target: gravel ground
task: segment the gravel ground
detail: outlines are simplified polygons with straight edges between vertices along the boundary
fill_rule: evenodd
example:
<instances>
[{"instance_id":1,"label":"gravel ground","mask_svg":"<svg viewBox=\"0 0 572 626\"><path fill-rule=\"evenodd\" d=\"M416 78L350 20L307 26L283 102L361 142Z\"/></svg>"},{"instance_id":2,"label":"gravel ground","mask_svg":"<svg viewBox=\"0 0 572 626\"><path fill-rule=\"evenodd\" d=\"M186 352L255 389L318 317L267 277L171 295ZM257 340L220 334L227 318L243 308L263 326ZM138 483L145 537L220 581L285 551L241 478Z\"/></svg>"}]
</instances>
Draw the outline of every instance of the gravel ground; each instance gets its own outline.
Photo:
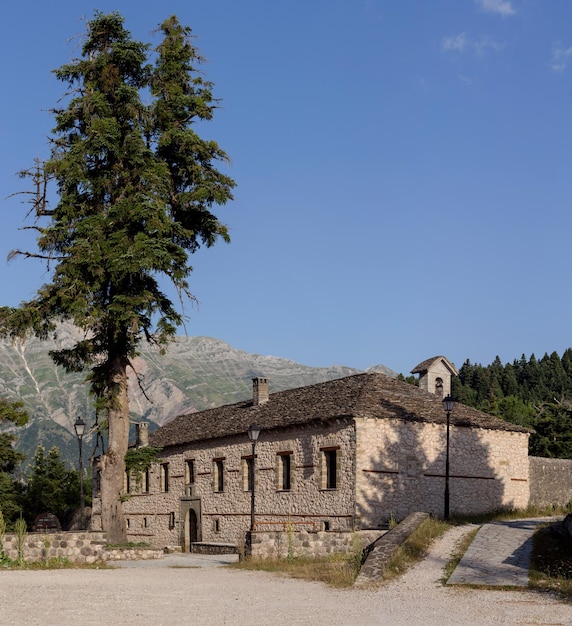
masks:
<instances>
[{"instance_id":1,"label":"gravel ground","mask_svg":"<svg viewBox=\"0 0 572 626\"><path fill-rule=\"evenodd\" d=\"M549 595L529 592L486 591L460 587L443 587L439 581L444 564L467 527L456 527L436 543L426 559L389 586L368 590L332 590L320 584L288 579L272 574L231 570L218 567L165 567L169 563L103 570L0 571L0 624L13 625L114 625L230 624L237 625L344 624L419 625L428 626L467 625L572 624L572 604L559 602Z\"/></svg>"}]
</instances>

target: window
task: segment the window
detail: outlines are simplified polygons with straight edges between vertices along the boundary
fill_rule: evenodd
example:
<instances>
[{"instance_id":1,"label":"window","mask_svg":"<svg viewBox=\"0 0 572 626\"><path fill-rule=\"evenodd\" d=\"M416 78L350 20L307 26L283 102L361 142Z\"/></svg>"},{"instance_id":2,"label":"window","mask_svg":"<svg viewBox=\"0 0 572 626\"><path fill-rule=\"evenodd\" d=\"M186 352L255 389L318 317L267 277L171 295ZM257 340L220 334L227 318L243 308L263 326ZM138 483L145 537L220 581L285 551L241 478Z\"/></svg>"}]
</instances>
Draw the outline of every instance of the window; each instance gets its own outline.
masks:
<instances>
[{"instance_id":1,"label":"window","mask_svg":"<svg viewBox=\"0 0 572 626\"><path fill-rule=\"evenodd\" d=\"M243 481L243 490L246 491L251 492L253 488L254 474L253 475L254 469L253 456L247 457L242 457Z\"/></svg>"},{"instance_id":2,"label":"window","mask_svg":"<svg viewBox=\"0 0 572 626\"><path fill-rule=\"evenodd\" d=\"M224 459L214 459L213 464L213 488L215 492L224 492Z\"/></svg>"},{"instance_id":3,"label":"window","mask_svg":"<svg viewBox=\"0 0 572 626\"><path fill-rule=\"evenodd\" d=\"M185 481L187 485L195 483L195 460L187 460L185 466Z\"/></svg>"},{"instance_id":4,"label":"window","mask_svg":"<svg viewBox=\"0 0 572 626\"><path fill-rule=\"evenodd\" d=\"M101 490L101 471L99 468L95 473L93 483L93 495L99 495L99 494Z\"/></svg>"},{"instance_id":5,"label":"window","mask_svg":"<svg viewBox=\"0 0 572 626\"><path fill-rule=\"evenodd\" d=\"M148 527L148 521L147 517L144 517L143 520L143 527L146 528Z\"/></svg>"},{"instance_id":6,"label":"window","mask_svg":"<svg viewBox=\"0 0 572 626\"><path fill-rule=\"evenodd\" d=\"M131 493L131 478L129 470L125 470L124 481L124 490L127 494Z\"/></svg>"},{"instance_id":7,"label":"window","mask_svg":"<svg viewBox=\"0 0 572 626\"><path fill-rule=\"evenodd\" d=\"M337 470L339 455L339 448L326 448L322 449L322 489L337 489Z\"/></svg>"},{"instance_id":8,"label":"window","mask_svg":"<svg viewBox=\"0 0 572 626\"><path fill-rule=\"evenodd\" d=\"M213 524L213 531L217 533L221 532L220 531L220 520L218 519L214 519Z\"/></svg>"},{"instance_id":9,"label":"window","mask_svg":"<svg viewBox=\"0 0 572 626\"><path fill-rule=\"evenodd\" d=\"M170 512L169 515L169 529L173 529L175 526L175 514L174 512Z\"/></svg>"},{"instance_id":10,"label":"window","mask_svg":"<svg viewBox=\"0 0 572 626\"><path fill-rule=\"evenodd\" d=\"M169 463L163 463L160 467L160 474L161 492L169 492Z\"/></svg>"},{"instance_id":11,"label":"window","mask_svg":"<svg viewBox=\"0 0 572 626\"><path fill-rule=\"evenodd\" d=\"M146 469L145 471L143 487L145 493L149 493L150 489L150 473L149 469Z\"/></svg>"},{"instance_id":12,"label":"window","mask_svg":"<svg viewBox=\"0 0 572 626\"><path fill-rule=\"evenodd\" d=\"M278 490L282 490L287 491L291 489L291 461L292 453L290 452L278 453L277 479L278 477L277 486Z\"/></svg>"}]
</instances>

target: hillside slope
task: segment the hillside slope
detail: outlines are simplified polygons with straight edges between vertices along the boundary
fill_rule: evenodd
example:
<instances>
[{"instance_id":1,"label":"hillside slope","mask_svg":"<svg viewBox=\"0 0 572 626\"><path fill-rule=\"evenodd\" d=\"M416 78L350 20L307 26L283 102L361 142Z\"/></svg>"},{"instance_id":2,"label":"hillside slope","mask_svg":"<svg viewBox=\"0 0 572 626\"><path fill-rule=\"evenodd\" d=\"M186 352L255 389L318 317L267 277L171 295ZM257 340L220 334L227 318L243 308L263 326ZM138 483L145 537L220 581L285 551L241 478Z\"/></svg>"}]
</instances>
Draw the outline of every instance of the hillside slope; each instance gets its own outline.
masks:
<instances>
[{"instance_id":1,"label":"hillside slope","mask_svg":"<svg viewBox=\"0 0 572 626\"><path fill-rule=\"evenodd\" d=\"M251 377L262 376L269 378L270 393L342 377L361 372L356 369L340 366L317 368L305 366L287 359L248 353L234 348L221 340L205 337L180 336L172 343L165 355L145 344L133 364L137 375L131 373L129 391L133 421L147 420L159 426L180 414L235 402L251 396ZM71 326L64 325L59 329L57 342L32 339L25 342L0 341L0 394L10 400L22 400L31 416L30 423L23 429L18 429L19 441L18 447L30 458L40 442L47 448L58 444L63 457L74 462L78 454L78 446L73 429L73 422L80 415L90 427L94 421L94 413L84 374L67 374L53 364L48 352L60 346L70 345L79 332ZM384 366L374 366L377 371L382 370L391 375L392 371ZM88 436L86 444L86 454L90 453Z\"/></svg>"}]
</instances>

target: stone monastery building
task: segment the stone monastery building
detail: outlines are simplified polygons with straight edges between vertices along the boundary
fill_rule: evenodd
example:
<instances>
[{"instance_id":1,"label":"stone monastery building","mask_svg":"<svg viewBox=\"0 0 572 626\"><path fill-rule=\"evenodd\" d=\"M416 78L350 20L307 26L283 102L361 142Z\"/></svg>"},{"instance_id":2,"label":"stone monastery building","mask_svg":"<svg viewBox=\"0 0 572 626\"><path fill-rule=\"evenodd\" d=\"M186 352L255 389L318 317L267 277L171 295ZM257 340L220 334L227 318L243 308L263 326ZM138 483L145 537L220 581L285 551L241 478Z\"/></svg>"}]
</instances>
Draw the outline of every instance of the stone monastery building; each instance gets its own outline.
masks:
<instances>
[{"instance_id":1,"label":"stone monastery building","mask_svg":"<svg viewBox=\"0 0 572 626\"><path fill-rule=\"evenodd\" d=\"M379 528L392 516L398 520L417 510L443 516L446 445L446 417L441 398L450 393L450 378L457 370L444 356L423 361L413 371L421 375L419 388L380 373L367 373L270 394L267 378L253 378L253 397L249 400L178 417L150 435L148 444L162 448L161 461L138 483L132 479L127 486L130 496L124 504L130 541L144 541L156 546L179 546L187 552L193 542L240 544L250 527L253 468L252 447L246 432L253 422L262 428L255 449L255 530L325 530L336 531ZM457 403L450 417L450 514L526 507L529 501L528 430ZM93 530L100 524L95 500ZM142 428L141 444L146 444L146 430Z\"/></svg>"}]
</instances>

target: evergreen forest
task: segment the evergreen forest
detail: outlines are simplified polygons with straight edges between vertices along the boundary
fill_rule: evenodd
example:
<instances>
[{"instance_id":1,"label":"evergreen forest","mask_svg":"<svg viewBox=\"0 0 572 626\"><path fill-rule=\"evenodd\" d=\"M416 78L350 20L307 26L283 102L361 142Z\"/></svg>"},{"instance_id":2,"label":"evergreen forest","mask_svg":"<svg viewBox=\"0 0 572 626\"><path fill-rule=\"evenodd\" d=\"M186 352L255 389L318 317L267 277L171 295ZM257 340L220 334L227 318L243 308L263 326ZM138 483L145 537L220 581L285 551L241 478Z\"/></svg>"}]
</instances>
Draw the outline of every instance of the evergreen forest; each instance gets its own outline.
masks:
<instances>
[{"instance_id":1,"label":"evergreen forest","mask_svg":"<svg viewBox=\"0 0 572 626\"><path fill-rule=\"evenodd\" d=\"M459 371L459 377L452 377L452 395L455 400L511 422L530 428L534 431L530 438L529 453L534 456L572 459L572 349L568 348L561 357L555 352L537 359L533 353L528 360L523 353L520 359L503 365L498 356L490 365L484 366L466 360Z\"/></svg>"}]
</instances>

